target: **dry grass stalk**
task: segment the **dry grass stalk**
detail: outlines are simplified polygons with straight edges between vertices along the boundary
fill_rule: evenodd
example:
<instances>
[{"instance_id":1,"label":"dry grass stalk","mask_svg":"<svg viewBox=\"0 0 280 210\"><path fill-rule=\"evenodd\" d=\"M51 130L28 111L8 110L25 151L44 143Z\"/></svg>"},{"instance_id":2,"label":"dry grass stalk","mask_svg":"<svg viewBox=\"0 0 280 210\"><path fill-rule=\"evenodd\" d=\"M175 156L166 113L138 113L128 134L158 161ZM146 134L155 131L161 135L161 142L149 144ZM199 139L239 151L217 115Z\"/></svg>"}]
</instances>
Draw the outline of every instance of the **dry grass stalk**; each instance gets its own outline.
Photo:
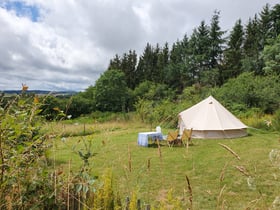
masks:
<instances>
[{"instance_id":1,"label":"dry grass stalk","mask_svg":"<svg viewBox=\"0 0 280 210\"><path fill-rule=\"evenodd\" d=\"M88 210L92 209L86 204L87 203L82 200L84 199L81 199L81 192L78 192L78 195L74 193L74 191L70 193L69 196L71 198L71 202L72 206L71 206L69 201L69 205L67 206L67 210L68 208L69 210L79 208L76 210L81 210L81 207L84 210ZM74 206L77 205L77 207Z\"/></svg>"},{"instance_id":2,"label":"dry grass stalk","mask_svg":"<svg viewBox=\"0 0 280 210\"><path fill-rule=\"evenodd\" d=\"M226 209L225 206L225 204L226 200L223 200L221 207L222 210Z\"/></svg>"},{"instance_id":3,"label":"dry grass stalk","mask_svg":"<svg viewBox=\"0 0 280 210\"><path fill-rule=\"evenodd\" d=\"M249 202L249 204L247 208L245 209L252 209L252 206L256 206L257 205L260 200L261 202L262 196L260 196L260 197Z\"/></svg>"},{"instance_id":4,"label":"dry grass stalk","mask_svg":"<svg viewBox=\"0 0 280 210\"><path fill-rule=\"evenodd\" d=\"M54 190L55 202L56 204L57 196L57 183L56 164L55 165L56 161L56 153L55 148L57 147L53 146L53 155L54 153L53 157L54 161L53 161L54 177ZM55 145L54 138L53 140L53 145ZM49 136L48 137L49 139Z\"/></svg>"},{"instance_id":5,"label":"dry grass stalk","mask_svg":"<svg viewBox=\"0 0 280 210\"><path fill-rule=\"evenodd\" d=\"M220 204L221 199L224 191L226 187L226 185L224 185L220 191L220 192L217 198L217 206L218 204L217 208L217 210ZM222 203L222 208L220 209L224 209L224 199Z\"/></svg>"},{"instance_id":6,"label":"dry grass stalk","mask_svg":"<svg viewBox=\"0 0 280 210\"><path fill-rule=\"evenodd\" d=\"M130 173L132 170L132 161L130 148L128 145L128 169Z\"/></svg>"},{"instance_id":7,"label":"dry grass stalk","mask_svg":"<svg viewBox=\"0 0 280 210\"><path fill-rule=\"evenodd\" d=\"M150 170L151 164L151 160L150 157L147 161L147 168L149 172Z\"/></svg>"},{"instance_id":8,"label":"dry grass stalk","mask_svg":"<svg viewBox=\"0 0 280 210\"><path fill-rule=\"evenodd\" d=\"M5 199L6 206L5 206L7 210L12 210L13 208L12 201L13 203L11 196L7 195L6 194Z\"/></svg>"},{"instance_id":9,"label":"dry grass stalk","mask_svg":"<svg viewBox=\"0 0 280 210\"><path fill-rule=\"evenodd\" d=\"M228 165L228 163L225 163L225 164L222 170L219 178L219 179L221 183L224 179L224 177L225 171Z\"/></svg>"},{"instance_id":10,"label":"dry grass stalk","mask_svg":"<svg viewBox=\"0 0 280 210\"><path fill-rule=\"evenodd\" d=\"M239 160L241 159L237 153L232 150L232 149L227 146L223 144L219 143L219 145L223 147L227 150L232 154Z\"/></svg>"},{"instance_id":11,"label":"dry grass stalk","mask_svg":"<svg viewBox=\"0 0 280 210\"><path fill-rule=\"evenodd\" d=\"M67 190L67 210L69 210L70 206L70 183L71 169L71 160L69 160L68 165L68 169L69 169L68 173L68 177Z\"/></svg>"},{"instance_id":12,"label":"dry grass stalk","mask_svg":"<svg viewBox=\"0 0 280 210\"><path fill-rule=\"evenodd\" d=\"M162 155L161 148L159 142L159 140L157 140L158 152L160 159L162 159Z\"/></svg>"},{"instance_id":13,"label":"dry grass stalk","mask_svg":"<svg viewBox=\"0 0 280 210\"><path fill-rule=\"evenodd\" d=\"M241 166L233 166L243 174L246 176L249 176L250 175L247 171L245 167Z\"/></svg>"},{"instance_id":14,"label":"dry grass stalk","mask_svg":"<svg viewBox=\"0 0 280 210\"><path fill-rule=\"evenodd\" d=\"M192 188L190 182L190 181L187 175L185 176L186 178L187 183L187 187L189 194L190 208L190 209L194 209L192 208L193 204L193 202L192 198L193 200Z\"/></svg>"}]
</instances>

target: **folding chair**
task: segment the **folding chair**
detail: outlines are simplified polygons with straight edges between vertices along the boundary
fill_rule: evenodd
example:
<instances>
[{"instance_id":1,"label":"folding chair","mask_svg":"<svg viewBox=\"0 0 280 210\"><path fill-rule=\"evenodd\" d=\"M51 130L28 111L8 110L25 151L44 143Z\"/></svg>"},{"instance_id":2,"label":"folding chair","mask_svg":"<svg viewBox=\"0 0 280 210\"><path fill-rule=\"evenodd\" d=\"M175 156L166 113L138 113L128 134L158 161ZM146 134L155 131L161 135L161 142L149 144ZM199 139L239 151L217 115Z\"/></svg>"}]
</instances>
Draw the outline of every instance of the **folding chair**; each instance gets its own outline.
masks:
<instances>
[{"instance_id":1,"label":"folding chair","mask_svg":"<svg viewBox=\"0 0 280 210\"><path fill-rule=\"evenodd\" d=\"M178 136L179 132L177 129L176 131L172 131L168 132L167 138L166 138L168 146L171 147L169 146L173 146L173 145L178 143Z\"/></svg>"},{"instance_id":2,"label":"folding chair","mask_svg":"<svg viewBox=\"0 0 280 210\"><path fill-rule=\"evenodd\" d=\"M188 146L192 144L191 139L192 133L192 129L186 130L188 129L184 129L183 132L181 139L182 143L186 146L188 147Z\"/></svg>"}]
</instances>

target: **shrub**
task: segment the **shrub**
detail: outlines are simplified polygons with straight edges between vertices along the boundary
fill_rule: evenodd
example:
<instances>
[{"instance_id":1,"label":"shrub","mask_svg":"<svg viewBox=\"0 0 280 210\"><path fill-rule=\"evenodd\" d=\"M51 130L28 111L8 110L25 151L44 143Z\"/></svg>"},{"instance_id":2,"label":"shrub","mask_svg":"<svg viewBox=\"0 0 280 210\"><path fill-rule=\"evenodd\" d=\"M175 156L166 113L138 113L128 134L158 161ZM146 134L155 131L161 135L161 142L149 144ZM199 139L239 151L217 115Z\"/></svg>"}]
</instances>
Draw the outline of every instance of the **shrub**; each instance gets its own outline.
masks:
<instances>
[{"instance_id":1,"label":"shrub","mask_svg":"<svg viewBox=\"0 0 280 210\"><path fill-rule=\"evenodd\" d=\"M279 103L280 97L279 93L280 91L279 80L279 76L270 76L265 77L255 76L251 73L245 72L235 79L231 79L220 88L216 90L215 95L221 101L226 104L239 104L248 108L259 108L262 112L271 114L279 108Z\"/></svg>"},{"instance_id":2,"label":"shrub","mask_svg":"<svg viewBox=\"0 0 280 210\"><path fill-rule=\"evenodd\" d=\"M55 204L55 199L53 195L52 183L48 181L49 177L46 166L47 166L46 162L44 158L45 152L49 146L46 141L47 139L45 135L41 132L41 119L38 113L40 112L38 98L26 95L23 91L23 93L10 100L6 105L0 104L0 186L1 190L0 195L0 209L27 209L36 208L41 209L47 206L50 208Z\"/></svg>"}]
</instances>

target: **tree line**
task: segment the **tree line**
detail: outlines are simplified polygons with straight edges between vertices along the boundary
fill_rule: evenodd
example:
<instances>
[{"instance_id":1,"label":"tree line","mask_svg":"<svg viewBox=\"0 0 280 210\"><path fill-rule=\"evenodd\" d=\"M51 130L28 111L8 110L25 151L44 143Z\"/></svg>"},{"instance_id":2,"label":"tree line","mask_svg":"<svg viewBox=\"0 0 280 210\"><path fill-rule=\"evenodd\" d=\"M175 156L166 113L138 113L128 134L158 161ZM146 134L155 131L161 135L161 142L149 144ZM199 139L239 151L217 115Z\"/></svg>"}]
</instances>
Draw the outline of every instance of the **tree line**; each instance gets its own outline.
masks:
<instances>
[{"instance_id":1,"label":"tree line","mask_svg":"<svg viewBox=\"0 0 280 210\"><path fill-rule=\"evenodd\" d=\"M260 13L249 19L246 25L242 25L241 19L237 20L229 35L219 27L220 13L215 10L209 26L203 19L198 27L194 29L190 37L186 35L171 46L167 43L162 47L157 44L153 46L148 42L138 62L135 50L131 50L121 56L117 55L111 60L107 70L117 69L122 71L125 75L125 80L129 88L133 89L146 80L161 84L165 84L175 89L180 92L186 87L198 83L212 87L217 85L220 86L225 83L228 79L236 77L246 71L253 72L257 75L265 75L269 73L265 67L265 62L268 58L263 57L265 45L270 45L279 34L280 30L280 5L278 4L271 9L267 3Z\"/></svg>"},{"instance_id":2,"label":"tree line","mask_svg":"<svg viewBox=\"0 0 280 210\"><path fill-rule=\"evenodd\" d=\"M280 5L277 4L271 8L267 3L258 14L248 20L246 24L242 23L241 19L237 20L232 29L228 32L222 30L220 26L220 11L215 11L212 17L209 26L203 19L199 26L195 28L190 36L185 35L181 40L178 40L170 46L167 42L162 46L147 43L142 54L138 56L135 50L130 50L122 55L117 54L110 61L108 67L93 86L88 87L85 91L78 94L73 98L69 111L77 115L89 113L96 111L108 111L115 112L135 110L137 102L141 99L152 100L157 101L163 99L176 100L183 93L185 89L193 86L207 88L208 92L215 90L217 95L226 100L226 94L223 88L227 83L233 79L238 79L241 74L249 74L253 75L253 81L258 77L262 78L260 82L267 81L271 81L270 86L275 87L272 91L273 93L278 91L277 84L279 80L280 66L280 61L279 57L280 51ZM249 97L249 102L239 101L237 103L242 103L249 107L257 106L263 102L250 101L254 97ZM265 107L264 110L274 111L279 107L272 109ZM222 95L217 93L217 88L222 89L218 92L225 93ZM238 81L244 82L243 77L235 83L239 85ZM242 91L251 91L247 87ZM273 100L279 100L279 92L276 98ZM235 92L238 98L243 98L238 96L239 92ZM249 85L251 81L245 81ZM262 94L254 92L254 94Z\"/></svg>"}]
</instances>

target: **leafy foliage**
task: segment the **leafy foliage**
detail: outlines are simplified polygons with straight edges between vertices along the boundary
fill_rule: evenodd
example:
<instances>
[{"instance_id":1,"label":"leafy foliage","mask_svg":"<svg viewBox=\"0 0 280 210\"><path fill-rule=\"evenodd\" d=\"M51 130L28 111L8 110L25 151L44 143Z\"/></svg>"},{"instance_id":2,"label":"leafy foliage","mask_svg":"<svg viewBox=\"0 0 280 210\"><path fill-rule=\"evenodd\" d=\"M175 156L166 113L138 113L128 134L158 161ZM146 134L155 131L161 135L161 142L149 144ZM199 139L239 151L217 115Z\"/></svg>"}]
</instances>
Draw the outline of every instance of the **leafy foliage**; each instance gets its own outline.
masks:
<instances>
[{"instance_id":1,"label":"leafy foliage","mask_svg":"<svg viewBox=\"0 0 280 210\"><path fill-rule=\"evenodd\" d=\"M265 77L261 76L255 76L251 73L244 73L235 79L230 80L216 92L217 96L230 106L238 104L240 105L244 104L246 108L259 108L265 113L272 113L279 108L280 94L279 78L278 76L269 76Z\"/></svg>"},{"instance_id":2,"label":"leafy foliage","mask_svg":"<svg viewBox=\"0 0 280 210\"><path fill-rule=\"evenodd\" d=\"M169 88L168 87L168 86L163 84L155 83L148 81L146 81L142 83L141 82L133 92L134 97L139 99L143 98L144 99L156 101L159 101L168 98L170 99L175 98L175 94L173 90Z\"/></svg>"},{"instance_id":3,"label":"leafy foliage","mask_svg":"<svg viewBox=\"0 0 280 210\"><path fill-rule=\"evenodd\" d=\"M127 85L125 81L125 74L122 72L118 70L109 70L102 74L101 76L96 82L94 95L96 102L96 109L102 111L111 111L116 112L121 111L125 111L127 107L126 104L128 98L128 94L129 94Z\"/></svg>"},{"instance_id":4,"label":"leafy foliage","mask_svg":"<svg viewBox=\"0 0 280 210\"><path fill-rule=\"evenodd\" d=\"M95 102L93 98L93 97L88 96L84 93L80 93L82 94L78 94L72 97L72 100L68 110L68 114L70 115L74 118L78 117L82 115L90 114L91 112L95 110Z\"/></svg>"},{"instance_id":5,"label":"leafy foliage","mask_svg":"<svg viewBox=\"0 0 280 210\"><path fill-rule=\"evenodd\" d=\"M275 40L271 41L271 44L265 46L263 53L263 57L265 64L264 71L266 75L274 75L272 74L280 75L280 34Z\"/></svg>"},{"instance_id":6,"label":"leafy foliage","mask_svg":"<svg viewBox=\"0 0 280 210\"><path fill-rule=\"evenodd\" d=\"M42 115L48 120L57 120L65 118L65 112L67 112L67 104L66 106L67 100L58 98L54 96L50 95L49 95L44 98L40 108L42 111L39 113Z\"/></svg>"},{"instance_id":7,"label":"leafy foliage","mask_svg":"<svg viewBox=\"0 0 280 210\"><path fill-rule=\"evenodd\" d=\"M33 101L33 98L23 93L10 100L6 106L0 105L0 167L0 188L1 186L0 199L1 209L9 206L13 209L26 209L37 208L41 209L46 205L52 208L55 204L55 199L52 193L52 187L51 183L47 181L49 179L45 160L44 159L45 152L48 147L46 140L46 136L41 133L41 120L39 115L40 109L40 105L37 99Z\"/></svg>"}]
</instances>

